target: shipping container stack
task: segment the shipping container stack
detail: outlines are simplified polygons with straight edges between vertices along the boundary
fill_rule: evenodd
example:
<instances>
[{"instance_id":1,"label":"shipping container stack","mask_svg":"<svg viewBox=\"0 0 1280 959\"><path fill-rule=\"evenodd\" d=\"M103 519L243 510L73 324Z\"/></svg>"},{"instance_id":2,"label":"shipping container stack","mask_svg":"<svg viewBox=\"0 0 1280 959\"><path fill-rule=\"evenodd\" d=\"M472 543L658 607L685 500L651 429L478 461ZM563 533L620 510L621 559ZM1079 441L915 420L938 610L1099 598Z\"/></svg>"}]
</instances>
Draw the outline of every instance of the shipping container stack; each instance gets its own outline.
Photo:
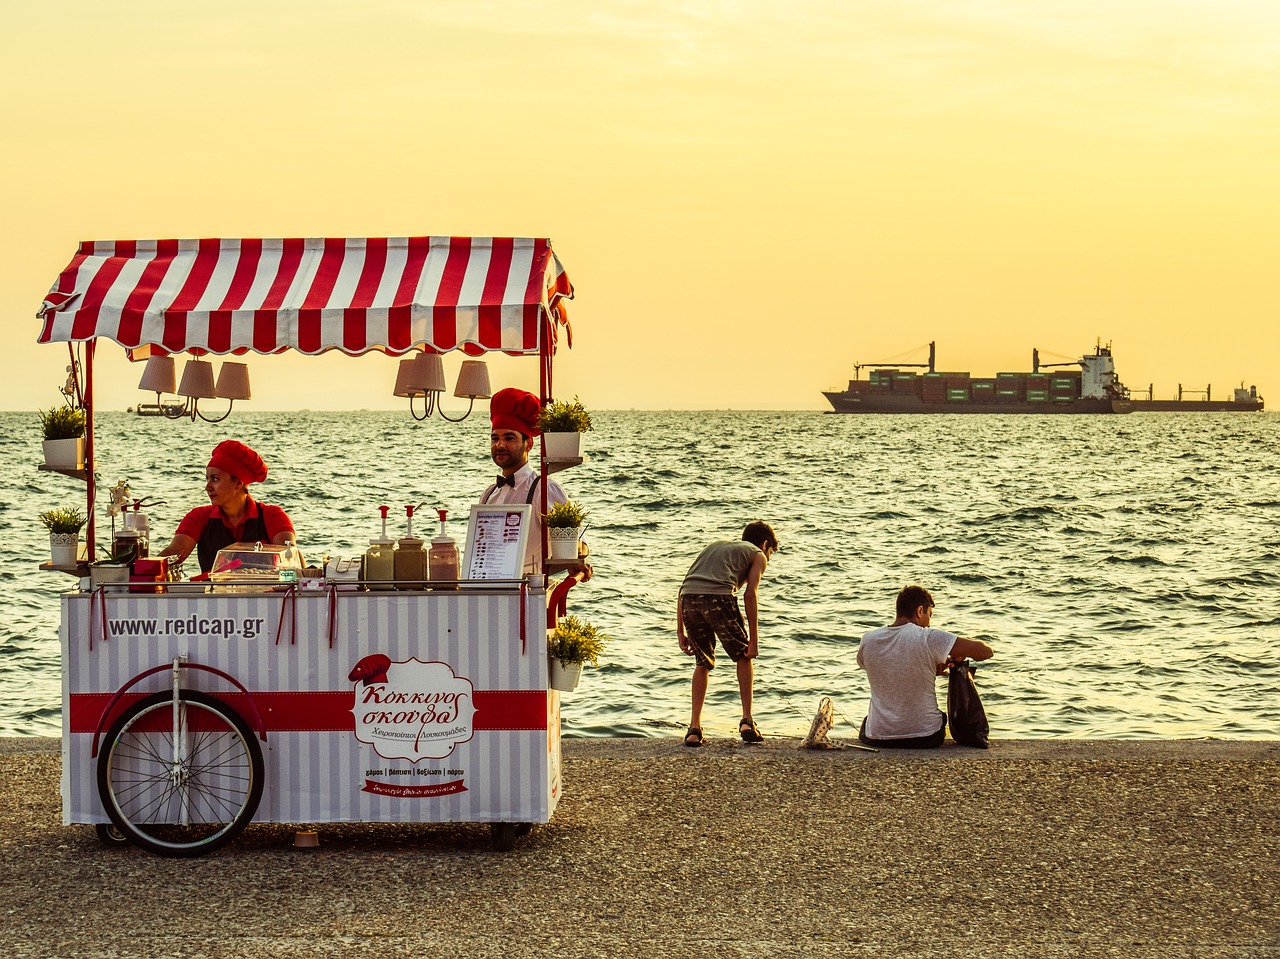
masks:
<instances>
[{"instance_id":1,"label":"shipping container stack","mask_svg":"<svg viewBox=\"0 0 1280 959\"><path fill-rule=\"evenodd\" d=\"M998 403L1019 403L1025 401L1026 381L1026 373L1018 373L1002 372L997 374L995 386L995 398Z\"/></svg>"},{"instance_id":2,"label":"shipping container stack","mask_svg":"<svg viewBox=\"0 0 1280 959\"><path fill-rule=\"evenodd\" d=\"M1048 374L1032 373L1025 376L1026 401L1030 404L1046 404L1049 399L1049 384L1050 378Z\"/></svg>"},{"instance_id":3,"label":"shipping container stack","mask_svg":"<svg viewBox=\"0 0 1280 959\"><path fill-rule=\"evenodd\" d=\"M995 398L996 386L996 378L988 377L970 379L970 391L972 402L976 404L984 404L993 402Z\"/></svg>"},{"instance_id":4,"label":"shipping container stack","mask_svg":"<svg viewBox=\"0 0 1280 959\"><path fill-rule=\"evenodd\" d=\"M874 393L885 393L892 392L894 376L899 372L895 369L883 369L872 371L869 378L870 387L870 391Z\"/></svg>"},{"instance_id":5,"label":"shipping container stack","mask_svg":"<svg viewBox=\"0 0 1280 959\"><path fill-rule=\"evenodd\" d=\"M1050 376L1049 383L1050 400L1054 402L1070 402L1079 398L1081 394L1081 380L1082 372L1078 370L1070 370L1066 371L1056 371Z\"/></svg>"},{"instance_id":6,"label":"shipping container stack","mask_svg":"<svg viewBox=\"0 0 1280 959\"><path fill-rule=\"evenodd\" d=\"M943 374L946 386L946 397L948 403L957 403L968 404L970 400L970 374L952 372Z\"/></svg>"},{"instance_id":7,"label":"shipping container stack","mask_svg":"<svg viewBox=\"0 0 1280 959\"><path fill-rule=\"evenodd\" d=\"M945 401L946 391L945 375L937 372L928 372L921 377L921 398L926 406L942 405Z\"/></svg>"}]
</instances>

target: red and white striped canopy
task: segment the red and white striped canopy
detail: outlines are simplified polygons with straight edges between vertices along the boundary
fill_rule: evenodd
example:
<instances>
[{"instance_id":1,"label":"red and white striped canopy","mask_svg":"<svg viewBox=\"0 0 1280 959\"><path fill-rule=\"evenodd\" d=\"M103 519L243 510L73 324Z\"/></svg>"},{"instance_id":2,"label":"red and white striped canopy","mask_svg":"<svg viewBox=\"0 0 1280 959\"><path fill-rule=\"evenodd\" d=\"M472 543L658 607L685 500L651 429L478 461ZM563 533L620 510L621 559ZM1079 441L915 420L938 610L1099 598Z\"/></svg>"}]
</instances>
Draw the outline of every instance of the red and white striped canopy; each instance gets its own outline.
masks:
<instances>
[{"instance_id":1,"label":"red and white striped canopy","mask_svg":"<svg viewBox=\"0 0 1280 959\"><path fill-rule=\"evenodd\" d=\"M409 238L232 239L84 242L42 303L40 343L111 339L130 350L149 345L171 353L193 350L217 354L297 350L311 355L335 349L354 356L377 349L397 355L421 346L433 351L538 353L544 336L553 351L558 325L568 326L563 301L574 296L571 285L547 238L413 237Z\"/></svg>"}]
</instances>

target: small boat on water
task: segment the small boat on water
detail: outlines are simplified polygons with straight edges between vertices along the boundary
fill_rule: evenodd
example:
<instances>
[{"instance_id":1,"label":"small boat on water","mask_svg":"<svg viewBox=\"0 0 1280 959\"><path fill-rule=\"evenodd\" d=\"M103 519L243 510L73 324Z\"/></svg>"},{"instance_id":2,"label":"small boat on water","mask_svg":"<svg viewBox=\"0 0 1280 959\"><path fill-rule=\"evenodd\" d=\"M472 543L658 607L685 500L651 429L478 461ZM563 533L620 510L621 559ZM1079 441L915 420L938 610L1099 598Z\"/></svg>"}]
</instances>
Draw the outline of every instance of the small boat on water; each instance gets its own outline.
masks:
<instances>
[{"instance_id":1,"label":"small boat on water","mask_svg":"<svg viewBox=\"0 0 1280 959\"><path fill-rule=\"evenodd\" d=\"M1235 389L1232 399L1212 400L1210 387L1202 391L1184 391L1180 385L1177 399L1154 400L1154 388L1148 388L1146 398L1135 398L1117 376L1110 346L1096 345L1094 352L1068 362L1041 363L1038 350L1033 349L1031 372L1002 372L989 377L976 377L967 372L941 372L936 369L936 346L930 341L928 363L899 363L873 369L866 381L859 377L863 364L855 364L855 376L846 389L823 391L835 413L1034 413L1115 414L1156 411L1261 411L1265 406L1255 387Z\"/></svg>"},{"instance_id":2,"label":"small boat on water","mask_svg":"<svg viewBox=\"0 0 1280 959\"><path fill-rule=\"evenodd\" d=\"M185 412L186 406L183 402L171 402L139 403L132 411L141 416L162 416L173 418L180 416Z\"/></svg>"}]
</instances>

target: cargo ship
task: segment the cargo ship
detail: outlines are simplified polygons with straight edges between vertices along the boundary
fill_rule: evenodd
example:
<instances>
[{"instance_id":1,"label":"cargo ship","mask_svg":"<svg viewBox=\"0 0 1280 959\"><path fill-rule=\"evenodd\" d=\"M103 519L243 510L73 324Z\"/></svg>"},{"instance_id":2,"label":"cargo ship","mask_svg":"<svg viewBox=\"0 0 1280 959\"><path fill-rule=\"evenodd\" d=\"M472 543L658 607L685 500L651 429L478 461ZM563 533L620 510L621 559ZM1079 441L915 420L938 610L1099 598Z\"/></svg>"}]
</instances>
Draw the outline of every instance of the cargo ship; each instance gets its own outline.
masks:
<instances>
[{"instance_id":1,"label":"cargo ship","mask_svg":"<svg viewBox=\"0 0 1280 959\"><path fill-rule=\"evenodd\" d=\"M941 372L936 369L936 346L930 342L928 363L899 363L892 367L873 369L866 381L859 378L863 364L855 364L855 379L849 381L847 389L823 391L835 413L970 413L1123 414L1153 411L1260 411L1265 406L1255 387L1237 389L1231 400L1212 400L1207 388L1203 399L1184 399L1181 386L1177 400L1155 400L1150 388L1145 399L1134 398L1117 376L1110 346L1096 345L1094 352L1069 362L1041 363L1038 350L1032 349L1032 372L1002 372L990 377L975 377L967 372Z\"/></svg>"}]
</instances>

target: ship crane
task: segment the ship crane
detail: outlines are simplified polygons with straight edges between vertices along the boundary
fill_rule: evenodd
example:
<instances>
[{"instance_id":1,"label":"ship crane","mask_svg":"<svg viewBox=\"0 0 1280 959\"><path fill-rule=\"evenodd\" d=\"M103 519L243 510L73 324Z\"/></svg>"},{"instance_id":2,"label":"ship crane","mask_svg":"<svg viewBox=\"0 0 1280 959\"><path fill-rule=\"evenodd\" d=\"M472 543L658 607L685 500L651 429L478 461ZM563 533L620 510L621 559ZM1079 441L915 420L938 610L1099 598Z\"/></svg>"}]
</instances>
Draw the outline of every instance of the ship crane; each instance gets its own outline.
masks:
<instances>
[{"instance_id":1,"label":"ship crane","mask_svg":"<svg viewBox=\"0 0 1280 959\"><path fill-rule=\"evenodd\" d=\"M1043 366L1044 368L1053 367L1081 366L1079 359L1062 362L1057 362L1041 363L1039 357L1039 350L1033 347L1032 356L1032 373L1038 373Z\"/></svg>"},{"instance_id":2,"label":"ship crane","mask_svg":"<svg viewBox=\"0 0 1280 959\"><path fill-rule=\"evenodd\" d=\"M905 363L888 360L871 363L854 363L855 380L860 378L860 372L863 367L875 367L880 368L890 366L897 368L927 368L930 373L935 372L936 350L935 342L931 341L928 345L929 351L929 363ZM899 355L910 355L917 351L914 349Z\"/></svg>"}]
</instances>

